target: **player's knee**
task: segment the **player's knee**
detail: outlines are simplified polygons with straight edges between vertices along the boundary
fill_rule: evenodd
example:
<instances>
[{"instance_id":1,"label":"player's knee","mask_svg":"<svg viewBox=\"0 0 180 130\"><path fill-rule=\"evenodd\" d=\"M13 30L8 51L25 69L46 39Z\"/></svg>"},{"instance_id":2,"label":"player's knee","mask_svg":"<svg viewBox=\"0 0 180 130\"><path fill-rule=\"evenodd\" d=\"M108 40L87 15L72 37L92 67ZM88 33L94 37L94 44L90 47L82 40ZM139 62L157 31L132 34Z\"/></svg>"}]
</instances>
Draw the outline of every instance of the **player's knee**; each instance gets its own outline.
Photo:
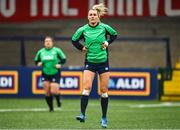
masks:
<instances>
[{"instance_id":1,"label":"player's knee","mask_svg":"<svg viewBox=\"0 0 180 130\"><path fill-rule=\"evenodd\" d=\"M51 91L52 96L53 95L56 95L59 94L55 91Z\"/></svg>"},{"instance_id":2,"label":"player's knee","mask_svg":"<svg viewBox=\"0 0 180 130\"><path fill-rule=\"evenodd\" d=\"M101 93L106 93L108 89L107 87L101 87L100 91L101 89Z\"/></svg>"},{"instance_id":3,"label":"player's knee","mask_svg":"<svg viewBox=\"0 0 180 130\"><path fill-rule=\"evenodd\" d=\"M45 91L45 95L48 96L50 96L50 92L49 91Z\"/></svg>"},{"instance_id":4,"label":"player's knee","mask_svg":"<svg viewBox=\"0 0 180 130\"><path fill-rule=\"evenodd\" d=\"M51 94L56 95L58 94L58 90L55 88L53 89L51 89Z\"/></svg>"},{"instance_id":5,"label":"player's knee","mask_svg":"<svg viewBox=\"0 0 180 130\"><path fill-rule=\"evenodd\" d=\"M51 90L50 88L51 94L56 95L59 93L59 85L56 83L51 83Z\"/></svg>"},{"instance_id":6,"label":"player's knee","mask_svg":"<svg viewBox=\"0 0 180 130\"><path fill-rule=\"evenodd\" d=\"M42 86L46 88L50 87L50 86L49 82L45 81L43 81L42 85L44 85Z\"/></svg>"}]
</instances>

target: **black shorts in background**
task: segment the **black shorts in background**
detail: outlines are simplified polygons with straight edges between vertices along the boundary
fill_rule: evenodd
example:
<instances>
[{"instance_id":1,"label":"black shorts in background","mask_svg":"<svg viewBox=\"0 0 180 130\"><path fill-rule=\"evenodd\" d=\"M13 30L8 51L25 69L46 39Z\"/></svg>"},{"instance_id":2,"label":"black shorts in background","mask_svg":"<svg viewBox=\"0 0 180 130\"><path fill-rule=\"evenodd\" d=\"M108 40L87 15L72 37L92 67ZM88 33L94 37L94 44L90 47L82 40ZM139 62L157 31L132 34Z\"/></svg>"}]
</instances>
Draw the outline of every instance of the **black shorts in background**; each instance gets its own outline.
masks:
<instances>
[{"instance_id":1,"label":"black shorts in background","mask_svg":"<svg viewBox=\"0 0 180 130\"><path fill-rule=\"evenodd\" d=\"M61 75L59 71L58 73L57 73L53 75L49 75L42 73L42 81L46 81L58 83L59 84L60 83L60 79Z\"/></svg>"}]
</instances>

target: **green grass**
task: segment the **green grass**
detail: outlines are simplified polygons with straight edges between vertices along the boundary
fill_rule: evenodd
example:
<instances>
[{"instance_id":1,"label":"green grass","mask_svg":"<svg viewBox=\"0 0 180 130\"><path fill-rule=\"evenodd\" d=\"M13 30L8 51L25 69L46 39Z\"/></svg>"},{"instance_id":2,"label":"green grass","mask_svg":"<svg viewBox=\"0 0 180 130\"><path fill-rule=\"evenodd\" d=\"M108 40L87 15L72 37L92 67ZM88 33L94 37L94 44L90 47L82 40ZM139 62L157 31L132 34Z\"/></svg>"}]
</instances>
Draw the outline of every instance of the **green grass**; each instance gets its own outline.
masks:
<instances>
[{"instance_id":1,"label":"green grass","mask_svg":"<svg viewBox=\"0 0 180 130\"><path fill-rule=\"evenodd\" d=\"M48 110L44 99L0 99L0 129L101 129L100 123L101 113L101 109L99 100L90 99L87 110L87 118L85 123L81 123L75 120L75 116L79 115L79 106L80 99L63 99L62 106L61 110L57 110L57 107L55 112L48 112ZM162 104L165 102L153 101L117 100L110 100L109 104L108 115L108 129L180 129L180 103L174 101L175 106L167 106L168 104L164 106L144 107L138 107L138 105L143 104L146 106L153 104ZM31 108L38 108L47 109L47 110L38 111L24 110L25 109L29 109ZM9 110L9 109L13 111L2 111L5 110Z\"/></svg>"}]
</instances>

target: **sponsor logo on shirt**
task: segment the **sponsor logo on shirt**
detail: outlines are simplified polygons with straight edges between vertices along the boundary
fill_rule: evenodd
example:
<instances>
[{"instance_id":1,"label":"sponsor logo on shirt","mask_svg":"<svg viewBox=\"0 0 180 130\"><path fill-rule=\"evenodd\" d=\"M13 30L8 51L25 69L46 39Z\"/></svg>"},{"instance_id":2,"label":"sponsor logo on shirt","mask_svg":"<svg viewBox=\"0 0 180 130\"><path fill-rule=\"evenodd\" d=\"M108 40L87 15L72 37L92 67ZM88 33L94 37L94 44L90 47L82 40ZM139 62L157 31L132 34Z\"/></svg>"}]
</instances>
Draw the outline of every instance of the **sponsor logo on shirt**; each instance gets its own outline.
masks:
<instances>
[{"instance_id":1,"label":"sponsor logo on shirt","mask_svg":"<svg viewBox=\"0 0 180 130\"><path fill-rule=\"evenodd\" d=\"M53 60L54 58L54 56L47 55L49 56L43 56L43 58L41 59L46 60Z\"/></svg>"}]
</instances>

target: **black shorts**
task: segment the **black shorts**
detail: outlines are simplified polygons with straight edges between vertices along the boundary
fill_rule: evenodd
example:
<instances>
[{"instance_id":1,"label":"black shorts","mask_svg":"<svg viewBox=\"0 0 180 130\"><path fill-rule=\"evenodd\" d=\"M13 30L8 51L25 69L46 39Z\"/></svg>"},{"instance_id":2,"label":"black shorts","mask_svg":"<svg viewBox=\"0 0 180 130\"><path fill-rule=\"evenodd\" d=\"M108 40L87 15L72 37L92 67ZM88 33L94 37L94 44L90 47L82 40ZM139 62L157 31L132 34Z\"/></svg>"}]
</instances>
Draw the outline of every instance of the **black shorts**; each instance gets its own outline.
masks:
<instances>
[{"instance_id":1,"label":"black shorts","mask_svg":"<svg viewBox=\"0 0 180 130\"><path fill-rule=\"evenodd\" d=\"M60 83L60 79L61 75L59 71L58 73L57 73L53 75L49 75L42 73L42 81L46 81L58 83L59 84Z\"/></svg>"},{"instance_id":2,"label":"black shorts","mask_svg":"<svg viewBox=\"0 0 180 130\"><path fill-rule=\"evenodd\" d=\"M103 74L101 73L109 72L109 65L108 61L101 63L94 63L86 61L85 64L84 68L85 70L89 70L96 73L97 71L98 73L99 74Z\"/></svg>"}]
</instances>

